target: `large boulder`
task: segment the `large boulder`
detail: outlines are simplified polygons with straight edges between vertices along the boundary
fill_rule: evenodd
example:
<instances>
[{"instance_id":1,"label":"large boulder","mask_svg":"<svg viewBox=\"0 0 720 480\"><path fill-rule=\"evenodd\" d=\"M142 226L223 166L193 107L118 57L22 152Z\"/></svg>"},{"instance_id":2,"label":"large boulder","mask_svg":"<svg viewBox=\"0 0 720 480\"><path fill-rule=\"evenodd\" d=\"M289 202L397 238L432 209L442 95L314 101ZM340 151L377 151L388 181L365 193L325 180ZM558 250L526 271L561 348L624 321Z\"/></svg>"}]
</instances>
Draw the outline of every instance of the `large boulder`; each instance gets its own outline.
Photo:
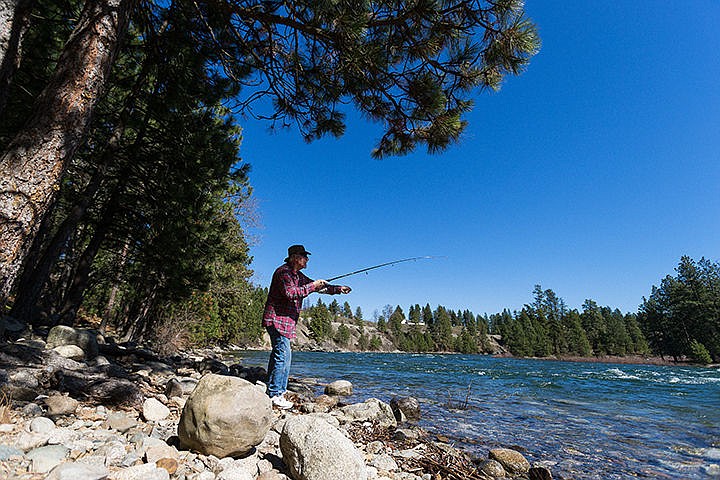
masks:
<instances>
[{"instance_id":1,"label":"large boulder","mask_svg":"<svg viewBox=\"0 0 720 480\"><path fill-rule=\"evenodd\" d=\"M188 398L179 420L178 435L183 446L194 449L204 454L221 458L230 456L235 457L247 454L257 445L261 443L270 428L273 417L270 399L257 387L243 379L213 374L207 374L198 382L197 386Z\"/></svg>"},{"instance_id":2,"label":"large boulder","mask_svg":"<svg viewBox=\"0 0 720 480\"><path fill-rule=\"evenodd\" d=\"M363 457L354 444L337 429L321 418L310 416L296 416L286 420L280 438L280 447L284 462L290 471L292 478L296 480L335 480L342 479L367 480L367 472Z\"/></svg>"},{"instance_id":3,"label":"large boulder","mask_svg":"<svg viewBox=\"0 0 720 480\"><path fill-rule=\"evenodd\" d=\"M84 351L87 358L91 359L97 357L99 350L96 334L85 330L80 330L67 326L60 325L52 328L48 334L47 341L47 347L51 349L59 346L74 345L80 348Z\"/></svg>"}]
</instances>

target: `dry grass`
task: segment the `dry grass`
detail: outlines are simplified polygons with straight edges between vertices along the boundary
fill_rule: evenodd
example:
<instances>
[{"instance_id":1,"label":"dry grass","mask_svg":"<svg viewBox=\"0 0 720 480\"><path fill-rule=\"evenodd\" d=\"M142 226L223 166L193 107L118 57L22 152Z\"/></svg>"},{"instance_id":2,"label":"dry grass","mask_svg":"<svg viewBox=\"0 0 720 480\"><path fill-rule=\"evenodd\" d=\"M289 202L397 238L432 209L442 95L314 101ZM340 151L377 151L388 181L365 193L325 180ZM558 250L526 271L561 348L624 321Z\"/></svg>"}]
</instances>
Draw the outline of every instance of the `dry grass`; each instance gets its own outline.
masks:
<instances>
[{"instance_id":1,"label":"dry grass","mask_svg":"<svg viewBox=\"0 0 720 480\"><path fill-rule=\"evenodd\" d=\"M11 423L12 419L12 400L10 396L3 391L0 391L0 424Z\"/></svg>"},{"instance_id":2,"label":"dry grass","mask_svg":"<svg viewBox=\"0 0 720 480\"><path fill-rule=\"evenodd\" d=\"M450 409L461 410L468 410L470 407L470 397L472 390L472 384L468 384L467 391L464 400L460 401L459 399L458 401L454 400L450 392L448 392L448 399L446 405L446 407Z\"/></svg>"},{"instance_id":3,"label":"dry grass","mask_svg":"<svg viewBox=\"0 0 720 480\"><path fill-rule=\"evenodd\" d=\"M162 323L158 325L154 332L155 338L155 350L161 356L169 356L189 348L191 341L191 336L189 331L184 327L183 322L171 319L165 319Z\"/></svg>"}]
</instances>

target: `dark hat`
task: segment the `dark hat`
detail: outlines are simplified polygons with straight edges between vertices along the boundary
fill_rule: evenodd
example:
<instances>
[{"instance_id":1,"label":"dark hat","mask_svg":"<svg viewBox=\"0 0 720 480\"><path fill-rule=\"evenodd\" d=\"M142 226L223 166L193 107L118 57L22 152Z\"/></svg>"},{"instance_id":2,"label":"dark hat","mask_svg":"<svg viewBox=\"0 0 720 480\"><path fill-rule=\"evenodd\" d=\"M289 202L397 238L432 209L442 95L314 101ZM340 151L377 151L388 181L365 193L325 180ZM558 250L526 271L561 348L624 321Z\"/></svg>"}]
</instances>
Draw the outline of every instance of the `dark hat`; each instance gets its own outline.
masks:
<instances>
[{"instance_id":1,"label":"dark hat","mask_svg":"<svg viewBox=\"0 0 720 480\"><path fill-rule=\"evenodd\" d=\"M288 256L285 260L285 262L289 261L290 258L293 254L304 255L306 256L311 254L312 253L306 251L303 245L293 245L288 248Z\"/></svg>"}]
</instances>

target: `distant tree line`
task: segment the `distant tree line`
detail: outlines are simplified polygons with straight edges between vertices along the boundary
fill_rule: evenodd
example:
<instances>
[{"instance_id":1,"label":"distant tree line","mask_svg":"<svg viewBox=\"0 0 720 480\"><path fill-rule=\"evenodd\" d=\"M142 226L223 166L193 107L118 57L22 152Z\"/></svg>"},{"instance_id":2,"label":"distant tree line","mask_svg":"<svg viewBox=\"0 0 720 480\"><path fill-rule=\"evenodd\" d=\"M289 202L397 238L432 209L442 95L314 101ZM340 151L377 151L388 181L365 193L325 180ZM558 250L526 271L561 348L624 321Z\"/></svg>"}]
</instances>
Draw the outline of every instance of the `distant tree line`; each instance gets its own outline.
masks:
<instances>
[{"instance_id":1,"label":"distant tree line","mask_svg":"<svg viewBox=\"0 0 720 480\"><path fill-rule=\"evenodd\" d=\"M365 323L363 319L361 307L357 307L354 313L347 301L341 307L336 299L327 305L319 298L317 303L304 309L303 316L313 337L318 341L331 340L341 347L348 347L351 339L351 331L345 322L351 322L358 327L360 334L356 347L360 350L380 351L381 341L377 335L369 336L365 331ZM338 321L342 323L336 330L331 323Z\"/></svg>"},{"instance_id":2,"label":"distant tree line","mask_svg":"<svg viewBox=\"0 0 720 480\"><path fill-rule=\"evenodd\" d=\"M503 342L514 355L543 357L550 356L577 356L606 355L649 354L650 351L635 314L623 314L619 310L608 307L599 307L594 300L585 300L581 311L567 308L566 303L550 289L544 290L537 284L534 290L534 301L512 314L507 310L490 316L489 321L492 333L501 335Z\"/></svg>"},{"instance_id":3,"label":"distant tree line","mask_svg":"<svg viewBox=\"0 0 720 480\"><path fill-rule=\"evenodd\" d=\"M410 352L430 352L441 351L445 352L478 353L486 350L488 327L487 320L468 311L453 311L440 306L433 310L428 303L427 306L411 305L407 317L400 306L387 305L375 320L377 330L388 338L397 349ZM381 340L377 335L367 336L364 330L365 322L359 307L353 313L348 301L341 307L336 299L327 305L319 298L317 303L306 308L303 312L303 316L313 337L318 340L332 339L340 346L346 346L351 334L345 323L350 322L359 327L361 334L355 347L361 350L379 350L381 345ZM342 323L337 329L333 329L333 321Z\"/></svg>"},{"instance_id":4,"label":"distant tree line","mask_svg":"<svg viewBox=\"0 0 720 480\"><path fill-rule=\"evenodd\" d=\"M720 266L703 258L697 262L684 255L680 261L675 277L669 275L662 280L660 287L652 287L650 298L645 298L637 313L622 313L619 309L599 305L594 300L586 299L580 310L568 308L564 301L552 290L536 285L533 291L533 301L518 311L505 310L491 315L477 315L469 310L452 310L440 305L433 310L428 303L423 308L418 304L410 305L407 316L400 306L386 305L380 314L375 314L377 329L388 337L398 350L412 352L447 352L476 353L488 351L488 334L498 335L502 345L514 355L537 357L654 355L669 356L676 360L689 359L699 363L720 362ZM326 306L321 299L304 311L311 332L316 339L333 339L341 346L347 346L349 331L343 322L350 321L360 326L364 324L360 307L354 313L347 302L341 307L336 300ZM381 340L365 339L357 347L363 350L377 349ZM343 323L335 332L331 323L338 321Z\"/></svg>"}]
</instances>

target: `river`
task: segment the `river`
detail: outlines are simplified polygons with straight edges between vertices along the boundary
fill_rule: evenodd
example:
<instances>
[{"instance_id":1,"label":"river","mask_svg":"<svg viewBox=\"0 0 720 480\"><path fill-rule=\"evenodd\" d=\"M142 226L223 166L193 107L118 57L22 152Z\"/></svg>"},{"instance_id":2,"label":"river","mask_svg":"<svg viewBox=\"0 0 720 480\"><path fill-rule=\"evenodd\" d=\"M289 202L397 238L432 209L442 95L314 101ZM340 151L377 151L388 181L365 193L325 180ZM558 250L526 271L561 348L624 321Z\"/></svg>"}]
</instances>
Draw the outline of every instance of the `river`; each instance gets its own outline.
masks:
<instances>
[{"instance_id":1,"label":"river","mask_svg":"<svg viewBox=\"0 0 720 480\"><path fill-rule=\"evenodd\" d=\"M291 376L315 378L324 383L343 378L353 383L355 393L348 401L359 402L373 396L387 402L394 396L414 396L420 401L423 415L420 425L431 432L447 436L454 444L479 457L486 457L489 449L499 446L521 448L531 462L542 461L549 465L555 479L624 479L629 478L720 479L720 368L704 368L547 361L530 359L496 358L480 355L294 352ZM245 366L266 365L269 352L243 351L234 353Z\"/></svg>"}]
</instances>

